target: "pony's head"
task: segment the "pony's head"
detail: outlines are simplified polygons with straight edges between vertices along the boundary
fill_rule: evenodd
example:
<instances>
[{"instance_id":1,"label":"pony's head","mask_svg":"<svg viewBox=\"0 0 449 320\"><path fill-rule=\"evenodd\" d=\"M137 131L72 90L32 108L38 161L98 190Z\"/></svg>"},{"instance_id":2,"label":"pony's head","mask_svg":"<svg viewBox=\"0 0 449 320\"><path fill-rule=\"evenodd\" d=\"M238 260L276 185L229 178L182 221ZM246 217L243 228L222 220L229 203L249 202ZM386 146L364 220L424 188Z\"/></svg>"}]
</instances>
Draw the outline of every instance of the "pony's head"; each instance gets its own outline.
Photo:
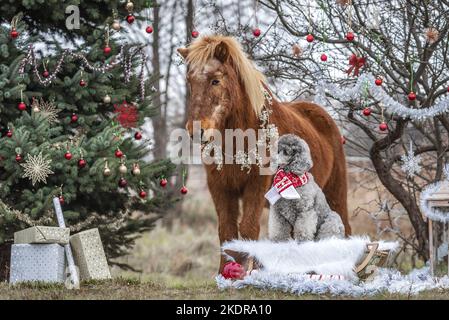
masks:
<instances>
[{"instance_id":1,"label":"pony's head","mask_svg":"<svg viewBox=\"0 0 449 320\"><path fill-rule=\"evenodd\" d=\"M241 113L245 102L256 115L260 113L264 103L264 94L262 88L265 79L261 72L256 70L251 61L247 58L238 42L230 37L216 35L203 37L196 40L187 48L181 48L177 51L183 56L187 65L187 80L190 92L188 107L188 120L186 127L192 137L193 133L193 121L201 121L201 133L205 133L203 140L208 140L207 129L225 129L224 124L230 115Z\"/></svg>"}]
</instances>

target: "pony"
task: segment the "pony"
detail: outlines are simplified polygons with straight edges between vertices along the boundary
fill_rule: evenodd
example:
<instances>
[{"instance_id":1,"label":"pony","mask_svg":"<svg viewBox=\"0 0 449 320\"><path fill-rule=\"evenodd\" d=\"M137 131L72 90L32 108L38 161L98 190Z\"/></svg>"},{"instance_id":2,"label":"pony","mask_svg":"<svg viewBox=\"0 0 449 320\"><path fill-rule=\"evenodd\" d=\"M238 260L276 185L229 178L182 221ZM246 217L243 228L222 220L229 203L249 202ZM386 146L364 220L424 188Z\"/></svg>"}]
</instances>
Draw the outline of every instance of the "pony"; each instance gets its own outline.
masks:
<instances>
[{"instance_id":1,"label":"pony","mask_svg":"<svg viewBox=\"0 0 449 320\"><path fill-rule=\"evenodd\" d=\"M322 189L331 208L341 216L347 236L351 233L347 209L347 190L346 161L339 130L335 122L323 108L313 103L301 101L297 102L280 102L269 92L264 75L256 69L252 61L247 57L238 41L231 37L219 35L211 35L198 38L185 48L179 48L178 52L183 58L187 67L188 103L186 128L193 137L194 121L201 121L201 136L211 130L218 130L224 134L225 129L260 129L260 115L267 102L267 91L270 99L270 122L277 126L279 134L294 134L305 140L309 144L314 166L311 171L317 183ZM240 237L249 240L257 240L260 232L260 220L263 209L267 204L264 196L271 185L273 177L269 175L261 175L257 165L252 165L250 172L243 170L239 164L224 164L219 171L216 164L205 164L207 183L218 217L218 229L220 244ZM219 272L221 272L227 259L222 253ZM243 261L241 257L236 257L237 262ZM242 212L240 215L240 199Z\"/></svg>"}]
</instances>

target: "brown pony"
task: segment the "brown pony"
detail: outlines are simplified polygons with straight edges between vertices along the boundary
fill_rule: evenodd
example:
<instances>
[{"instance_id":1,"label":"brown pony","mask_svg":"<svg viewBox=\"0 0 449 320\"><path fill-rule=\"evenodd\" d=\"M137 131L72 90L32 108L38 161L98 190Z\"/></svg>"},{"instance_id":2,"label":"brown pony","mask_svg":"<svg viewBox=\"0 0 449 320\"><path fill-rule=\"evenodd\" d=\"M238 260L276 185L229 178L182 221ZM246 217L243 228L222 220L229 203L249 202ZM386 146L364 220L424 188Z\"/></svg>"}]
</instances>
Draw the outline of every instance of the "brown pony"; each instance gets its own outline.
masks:
<instances>
[{"instance_id":1,"label":"brown pony","mask_svg":"<svg viewBox=\"0 0 449 320\"><path fill-rule=\"evenodd\" d=\"M188 67L187 77L190 93L187 128L192 136L193 132L193 120L201 121L201 132L211 129L219 130L224 133L224 129L258 129L260 125L259 115L267 100L261 88L266 82L264 76L256 70L251 61L247 58L238 42L230 37L216 35L203 37L196 40L187 48L181 48L177 50L184 58ZM341 215L347 234L351 234L348 221L346 163L340 134L336 124L326 111L316 104L305 102L282 103L273 98L271 108L270 122L277 126L280 134L293 133L304 139L309 144L314 164L312 172L317 182L323 190L332 209ZM266 203L264 195L270 187L273 176L259 175L259 168L254 164L249 174L237 164L225 164L221 170L217 170L216 164L206 165L208 186L218 215L218 228L220 243L240 237L246 239L258 239L261 213ZM241 198L243 213L239 224L240 207L238 203ZM220 272L225 262L222 256L220 267Z\"/></svg>"}]
</instances>

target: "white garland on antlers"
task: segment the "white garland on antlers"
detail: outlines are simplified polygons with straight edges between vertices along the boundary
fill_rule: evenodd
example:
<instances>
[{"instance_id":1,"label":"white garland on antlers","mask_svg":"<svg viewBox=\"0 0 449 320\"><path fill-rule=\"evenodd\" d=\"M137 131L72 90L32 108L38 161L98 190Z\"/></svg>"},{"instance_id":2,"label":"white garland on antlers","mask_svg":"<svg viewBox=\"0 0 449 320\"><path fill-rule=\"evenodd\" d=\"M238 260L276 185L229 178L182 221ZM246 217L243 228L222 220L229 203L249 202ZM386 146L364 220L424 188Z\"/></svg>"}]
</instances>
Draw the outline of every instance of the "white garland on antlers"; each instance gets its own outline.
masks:
<instances>
[{"instance_id":1,"label":"white garland on antlers","mask_svg":"<svg viewBox=\"0 0 449 320\"><path fill-rule=\"evenodd\" d=\"M345 89L338 87L333 83L329 83L323 80L319 81L316 87L316 94L314 102L323 106L327 104L326 99L326 94L341 101L345 101L347 102L358 98L362 98L363 91L362 89L366 88L374 99L381 103L391 114L395 114L405 119L408 118L417 121L421 121L449 112L449 96L441 99L434 105L427 108L417 109L413 109L409 106L405 106L388 95L382 87L375 85L375 77L369 73L365 73L360 76L353 87Z\"/></svg>"}]
</instances>

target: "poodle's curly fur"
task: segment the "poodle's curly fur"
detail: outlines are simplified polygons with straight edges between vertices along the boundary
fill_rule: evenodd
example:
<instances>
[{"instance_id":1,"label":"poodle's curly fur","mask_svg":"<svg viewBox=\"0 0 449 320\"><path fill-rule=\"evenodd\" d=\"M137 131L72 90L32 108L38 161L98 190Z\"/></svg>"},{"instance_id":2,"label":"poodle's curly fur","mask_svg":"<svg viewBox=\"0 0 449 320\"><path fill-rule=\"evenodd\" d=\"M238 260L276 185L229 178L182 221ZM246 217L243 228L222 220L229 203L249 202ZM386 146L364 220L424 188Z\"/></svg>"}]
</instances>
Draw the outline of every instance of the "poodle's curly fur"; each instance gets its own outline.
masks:
<instances>
[{"instance_id":1,"label":"poodle's curly fur","mask_svg":"<svg viewBox=\"0 0 449 320\"><path fill-rule=\"evenodd\" d=\"M345 233L344 226L340 217L337 213L331 210L322 191L315 181L309 171L312 167L313 163L308 144L298 136L291 134L280 136L278 143L278 148L277 163L282 167L285 172L291 172L300 176L308 172L309 180L306 184L295 189L300 194L300 199L287 199L281 198L270 208L269 227L269 239L276 241L285 241L291 239L291 235L297 241L321 240L332 236L342 238Z\"/></svg>"}]
</instances>

